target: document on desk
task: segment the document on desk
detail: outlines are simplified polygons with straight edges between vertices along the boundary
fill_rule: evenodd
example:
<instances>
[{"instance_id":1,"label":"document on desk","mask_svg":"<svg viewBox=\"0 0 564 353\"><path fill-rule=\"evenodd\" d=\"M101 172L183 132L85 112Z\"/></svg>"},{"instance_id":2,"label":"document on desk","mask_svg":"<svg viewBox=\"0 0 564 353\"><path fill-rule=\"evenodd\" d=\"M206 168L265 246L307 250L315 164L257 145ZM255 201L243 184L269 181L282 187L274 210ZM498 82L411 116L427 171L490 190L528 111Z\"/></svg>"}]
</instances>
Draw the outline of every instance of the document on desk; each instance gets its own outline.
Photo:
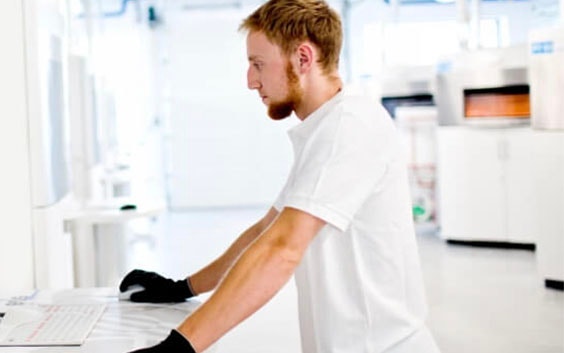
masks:
<instances>
[{"instance_id":1,"label":"document on desk","mask_svg":"<svg viewBox=\"0 0 564 353\"><path fill-rule=\"evenodd\" d=\"M80 304L76 305L58 304L45 304L25 303L25 304L9 306L0 309L0 347L7 346L77 346L83 344L86 339L104 312L106 304Z\"/></svg>"}]
</instances>

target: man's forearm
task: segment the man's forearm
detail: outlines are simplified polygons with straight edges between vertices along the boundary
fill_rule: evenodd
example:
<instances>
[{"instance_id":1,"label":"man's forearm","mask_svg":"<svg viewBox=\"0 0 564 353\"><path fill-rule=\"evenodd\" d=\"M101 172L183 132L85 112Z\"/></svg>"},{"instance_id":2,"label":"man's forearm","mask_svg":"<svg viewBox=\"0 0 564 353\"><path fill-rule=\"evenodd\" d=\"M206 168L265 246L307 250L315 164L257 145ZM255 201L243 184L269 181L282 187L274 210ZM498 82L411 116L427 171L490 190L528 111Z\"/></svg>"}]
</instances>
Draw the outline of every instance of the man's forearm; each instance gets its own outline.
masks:
<instances>
[{"instance_id":1,"label":"man's forearm","mask_svg":"<svg viewBox=\"0 0 564 353\"><path fill-rule=\"evenodd\" d=\"M230 329L253 313L271 299L290 278L299 262L297 256L286 256L276 245L261 239L252 244L238 260L212 296L177 329L188 338L198 353L204 350Z\"/></svg>"},{"instance_id":2,"label":"man's forearm","mask_svg":"<svg viewBox=\"0 0 564 353\"><path fill-rule=\"evenodd\" d=\"M242 233L232 245L218 258L197 272L190 276L190 284L195 293L199 294L214 290L225 274L241 254L270 224L278 213L274 209L270 209L268 213L259 221Z\"/></svg>"}]
</instances>

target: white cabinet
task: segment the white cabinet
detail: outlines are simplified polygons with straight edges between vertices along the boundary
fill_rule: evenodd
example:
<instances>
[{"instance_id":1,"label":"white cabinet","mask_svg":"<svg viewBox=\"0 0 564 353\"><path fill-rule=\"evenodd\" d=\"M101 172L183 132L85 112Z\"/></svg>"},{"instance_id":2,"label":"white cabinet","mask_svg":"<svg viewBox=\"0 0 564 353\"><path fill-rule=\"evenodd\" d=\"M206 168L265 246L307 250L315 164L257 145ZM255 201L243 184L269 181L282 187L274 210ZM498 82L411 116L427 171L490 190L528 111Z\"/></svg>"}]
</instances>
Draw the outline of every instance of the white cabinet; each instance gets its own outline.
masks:
<instances>
[{"instance_id":1,"label":"white cabinet","mask_svg":"<svg viewBox=\"0 0 564 353\"><path fill-rule=\"evenodd\" d=\"M564 131L535 131L534 148L535 152L534 167L534 179L536 187L536 198L535 207L538 231L538 252L537 256L540 273L545 280L564 282Z\"/></svg>"},{"instance_id":2,"label":"white cabinet","mask_svg":"<svg viewBox=\"0 0 564 353\"><path fill-rule=\"evenodd\" d=\"M534 148L535 152L534 165L534 175L536 203L536 221L538 232L537 258L539 271L547 286L564 289L564 99L564 68L562 64L564 60L564 24L563 25L533 29L529 34L529 73L531 92L531 119L534 130ZM564 14L564 1L561 1L562 9Z\"/></svg>"},{"instance_id":3,"label":"white cabinet","mask_svg":"<svg viewBox=\"0 0 564 353\"><path fill-rule=\"evenodd\" d=\"M534 153L533 143L534 144L532 131L528 128L508 130L505 133L505 143L508 152L503 161L505 178L503 187L505 191L505 206L507 210L506 216L507 237L507 241L518 243L536 243L539 234L535 228L535 187L534 176L536 172L534 166L534 161L537 157Z\"/></svg>"},{"instance_id":4,"label":"white cabinet","mask_svg":"<svg viewBox=\"0 0 564 353\"><path fill-rule=\"evenodd\" d=\"M533 210L532 147L531 130L527 127L497 128L483 128L463 126L445 127L438 127L437 145L438 149L438 174L437 178L439 221L442 237L447 239L473 241L487 241L521 243L535 243Z\"/></svg>"}]
</instances>

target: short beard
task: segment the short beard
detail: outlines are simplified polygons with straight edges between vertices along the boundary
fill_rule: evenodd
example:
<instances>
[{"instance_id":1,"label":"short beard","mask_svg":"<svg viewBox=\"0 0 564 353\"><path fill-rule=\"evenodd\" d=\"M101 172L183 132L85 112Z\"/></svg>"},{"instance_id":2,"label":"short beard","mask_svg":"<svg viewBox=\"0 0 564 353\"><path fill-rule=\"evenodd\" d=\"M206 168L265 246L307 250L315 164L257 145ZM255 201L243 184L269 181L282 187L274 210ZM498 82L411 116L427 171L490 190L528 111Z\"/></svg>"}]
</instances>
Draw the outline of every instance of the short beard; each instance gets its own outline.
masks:
<instances>
[{"instance_id":1,"label":"short beard","mask_svg":"<svg viewBox=\"0 0 564 353\"><path fill-rule=\"evenodd\" d=\"M288 59L286 66L288 93L285 99L279 102L272 102L268 107L268 114L270 118L277 121L282 120L290 116L302 99L303 93L299 82L299 78L293 70L293 67Z\"/></svg>"}]
</instances>

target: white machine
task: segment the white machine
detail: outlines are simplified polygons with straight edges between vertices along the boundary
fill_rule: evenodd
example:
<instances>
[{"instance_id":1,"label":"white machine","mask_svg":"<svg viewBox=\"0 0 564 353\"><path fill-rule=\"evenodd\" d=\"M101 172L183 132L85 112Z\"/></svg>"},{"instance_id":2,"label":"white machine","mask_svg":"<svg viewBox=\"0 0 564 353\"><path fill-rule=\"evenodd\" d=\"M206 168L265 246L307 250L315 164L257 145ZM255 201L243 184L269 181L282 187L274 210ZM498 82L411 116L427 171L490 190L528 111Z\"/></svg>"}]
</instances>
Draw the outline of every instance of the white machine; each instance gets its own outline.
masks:
<instances>
[{"instance_id":1,"label":"white machine","mask_svg":"<svg viewBox=\"0 0 564 353\"><path fill-rule=\"evenodd\" d=\"M433 98L431 85L433 80L434 71L431 67L421 66L419 67L404 67L390 68L386 70L381 84L381 102L395 122L402 138L408 159L408 164L413 217L419 230L436 227L436 198L435 194L436 164L436 140L437 112Z\"/></svg>"},{"instance_id":2,"label":"white machine","mask_svg":"<svg viewBox=\"0 0 564 353\"><path fill-rule=\"evenodd\" d=\"M28 146L26 85L24 80L25 70L23 31L23 3L18 0L0 1L0 22L3 26L0 32L0 40L3 44L3 54L0 58L0 97L9 97L9 99L2 98L3 110L3 117L0 121L2 125L0 129L0 160L5 165L0 176L0 194L3 200L0 204L0 217L2 228L0 235L0 282L5 288L28 288L32 286L34 281L33 242L32 236L31 199ZM17 30L4 30L4 26L15 28ZM18 156L14 156L14 152L22 151ZM13 268L18 270L4 270Z\"/></svg>"},{"instance_id":3,"label":"white machine","mask_svg":"<svg viewBox=\"0 0 564 353\"><path fill-rule=\"evenodd\" d=\"M109 283L104 277L97 281L97 273L119 276L124 269L104 258L96 259L117 247L110 240L122 238L116 230L131 219L141 217L152 217L164 209L163 204L153 204L126 212L119 211L123 202L91 206L95 173L103 167L104 158L103 151L96 151L105 145L97 139L95 110L105 105L93 102L93 87L85 58L72 52L67 0L2 0L0 4L0 40L3 44L4 53L0 58L0 96L6 98L2 100L3 116L0 132L0 159L5 166L0 174L0 226L0 281L2 289L57 288L103 285ZM113 116L107 111L97 110L107 120ZM124 249L113 258L121 259L125 253ZM109 264L107 268L99 269L98 263ZM103 239L96 242L98 232ZM107 98L101 93L100 100Z\"/></svg>"},{"instance_id":4,"label":"white machine","mask_svg":"<svg viewBox=\"0 0 564 353\"><path fill-rule=\"evenodd\" d=\"M436 198L435 194L436 176L436 145L437 111L435 106L400 106L395 108L395 121L406 150L408 165L413 217L416 224L421 231L425 228L436 229Z\"/></svg>"},{"instance_id":5,"label":"white machine","mask_svg":"<svg viewBox=\"0 0 564 353\"><path fill-rule=\"evenodd\" d=\"M529 89L527 75L527 61L526 46L503 49L478 51L463 54L449 67L438 75L436 94L439 124L437 135L438 171L437 180L440 233L442 237L452 242L478 243L489 246L516 247L534 249L536 234L534 227L534 200L532 131L530 125Z\"/></svg>"},{"instance_id":6,"label":"white machine","mask_svg":"<svg viewBox=\"0 0 564 353\"><path fill-rule=\"evenodd\" d=\"M540 29L530 32L529 43L530 76L531 84L532 124L534 136L534 157L536 208L536 226L538 230L538 251L537 256L540 273L547 287L564 289L564 123L564 39L564 26Z\"/></svg>"},{"instance_id":7,"label":"white machine","mask_svg":"<svg viewBox=\"0 0 564 353\"><path fill-rule=\"evenodd\" d=\"M65 236L63 229L63 215L76 207L72 199L68 137L67 87L65 77L67 57L65 2L56 0L27 1L9 0L1 2L2 33L6 35L5 55L0 60L0 66L7 71L0 84L7 109L2 129L3 135L0 139L3 163L16 162L3 170L0 180L2 187L2 233L0 237L0 247L2 254L0 261L0 282L4 288L58 287L72 287L72 249L70 236Z\"/></svg>"}]
</instances>

